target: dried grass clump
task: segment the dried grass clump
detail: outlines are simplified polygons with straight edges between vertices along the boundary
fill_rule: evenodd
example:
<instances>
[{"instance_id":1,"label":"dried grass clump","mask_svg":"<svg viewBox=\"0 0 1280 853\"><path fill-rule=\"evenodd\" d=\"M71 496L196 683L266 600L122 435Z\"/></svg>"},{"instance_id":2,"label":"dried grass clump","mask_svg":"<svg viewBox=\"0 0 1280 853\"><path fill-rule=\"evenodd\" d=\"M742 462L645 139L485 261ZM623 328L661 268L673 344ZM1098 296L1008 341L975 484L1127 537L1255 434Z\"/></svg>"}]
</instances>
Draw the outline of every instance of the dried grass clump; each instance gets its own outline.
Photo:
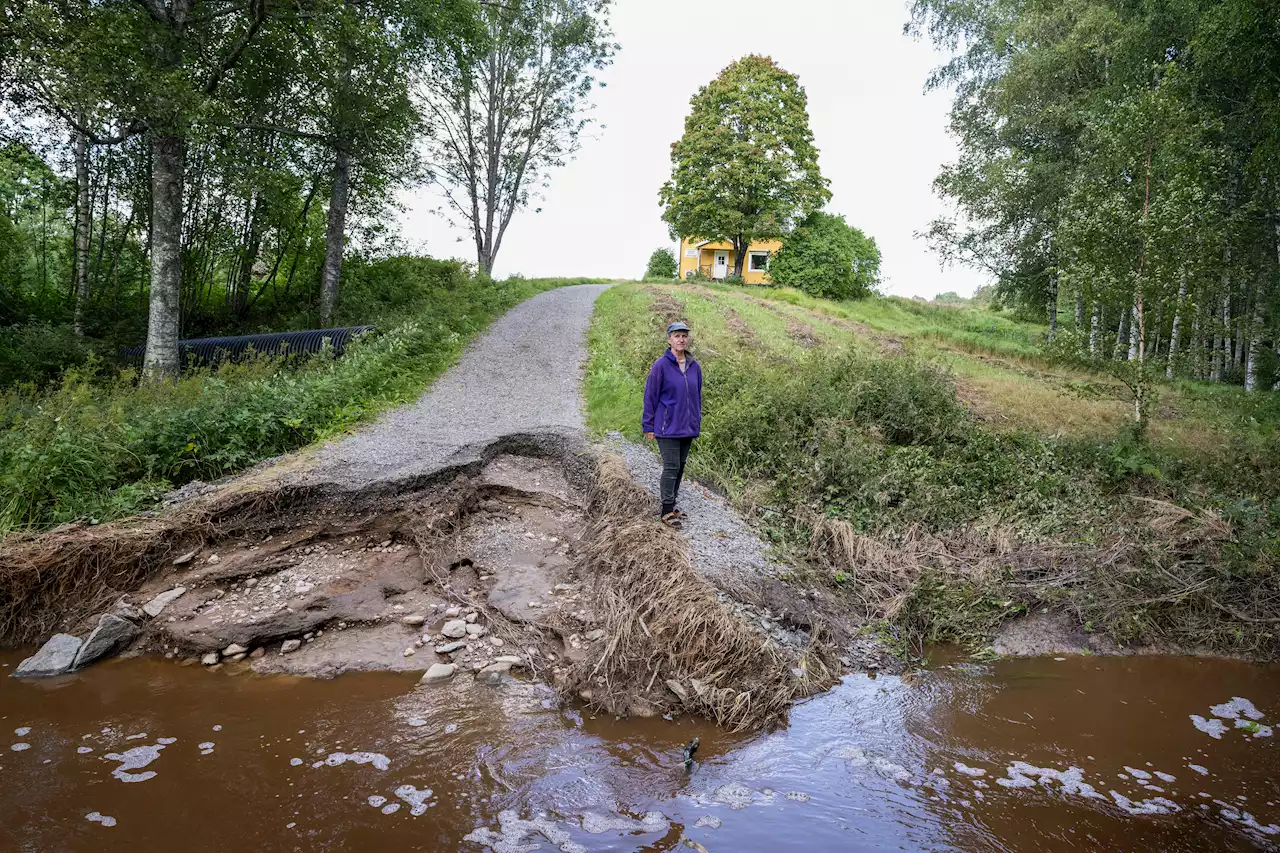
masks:
<instances>
[{"instance_id":1,"label":"dried grass clump","mask_svg":"<svg viewBox=\"0 0 1280 853\"><path fill-rule=\"evenodd\" d=\"M1085 570L1101 562L1112 564L1119 554L1068 545L1020 545L1012 531L1002 527L972 527L940 537L917 526L890 540L857 532L847 521L819 517L811 522L810 561L845 573L851 595L864 609L866 617L892 620L899 616L920 579L926 575L940 575L951 581L977 585L996 579L1029 590L1072 585L1082 577Z\"/></svg>"},{"instance_id":2,"label":"dried grass clump","mask_svg":"<svg viewBox=\"0 0 1280 853\"><path fill-rule=\"evenodd\" d=\"M624 463L614 455L598 458L596 483L590 509L591 522L583 551L595 576L596 613L602 617L608 639L599 654L572 667L564 686L566 691L587 697L593 706L615 713L629 713L634 709L684 708L734 730L755 729L780 721L793 701L831 686L835 681L834 654L815 629L810 647L798 655L760 634L720 602L714 587L696 573L683 539L654 519L651 497L633 481Z\"/></svg>"},{"instance_id":3,"label":"dried grass clump","mask_svg":"<svg viewBox=\"0 0 1280 853\"><path fill-rule=\"evenodd\" d=\"M273 491L237 491L187 506L171 514L153 518L134 518L97 526L78 524L65 525L43 534L10 536L0 544L0 647L40 642L59 627L75 623L108 606L125 593L133 590L162 568L181 548L224 531L276 504L279 494Z\"/></svg>"}]
</instances>

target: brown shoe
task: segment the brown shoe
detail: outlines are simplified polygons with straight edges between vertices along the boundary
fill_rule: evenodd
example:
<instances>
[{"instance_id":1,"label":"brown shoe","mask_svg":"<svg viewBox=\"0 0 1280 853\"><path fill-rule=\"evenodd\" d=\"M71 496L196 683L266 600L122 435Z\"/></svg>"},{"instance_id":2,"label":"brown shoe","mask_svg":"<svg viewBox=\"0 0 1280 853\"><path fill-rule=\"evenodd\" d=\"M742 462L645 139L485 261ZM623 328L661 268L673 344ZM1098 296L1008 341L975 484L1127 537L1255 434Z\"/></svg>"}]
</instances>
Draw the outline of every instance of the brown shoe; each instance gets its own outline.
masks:
<instances>
[{"instance_id":1,"label":"brown shoe","mask_svg":"<svg viewBox=\"0 0 1280 853\"><path fill-rule=\"evenodd\" d=\"M679 512L673 511L662 516L661 521L668 526L674 529L678 530L682 528L682 522Z\"/></svg>"}]
</instances>

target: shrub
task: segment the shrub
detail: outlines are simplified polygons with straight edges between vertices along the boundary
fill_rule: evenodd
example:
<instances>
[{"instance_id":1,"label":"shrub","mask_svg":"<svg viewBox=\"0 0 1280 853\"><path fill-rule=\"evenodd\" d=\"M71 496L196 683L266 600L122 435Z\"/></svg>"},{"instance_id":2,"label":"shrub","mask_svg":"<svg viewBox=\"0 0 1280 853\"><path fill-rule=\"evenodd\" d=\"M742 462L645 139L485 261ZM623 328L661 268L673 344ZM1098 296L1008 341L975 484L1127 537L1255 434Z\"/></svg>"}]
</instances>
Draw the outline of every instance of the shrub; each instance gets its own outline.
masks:
<instances>
[{"instance_id":1,"label":"shrub","mask_svg":"<svg viewBox=\"0 0 1280 853\"><path fill-rule=\"evenodd\" d=\"M678 270L678 263L674 252L668 248L659 248L654 250L649 259L644 276L647 279L653 279L670 280L676 278Z\"/></svg>"},{"instance_id":2,"label":"shrub","mask_svg":"<svg viewBox=\"0 0 1280 853\"><path fill-rule=\"evenodd\" d=\"M94 353L92 343L74 332L70 326L39 323L32 323L0 328L0 389L25 382L42 386L53 380L67 368L84 365Z\"/></svg>"},{"instance_id":3,"label":"shrub","mask_svg":"<svg viewBox=\"0 0 1280 853\"><path fill-rule=\"evenodd\" d=\"M880 253L874 241L859 230L847 224L842 216L815 211L807 217L784 238L782 247L771 262L769 273L773 281L781 285L796 287L814 296L835 299L853 299L870 295L879 279Z\"/></svg>"}]
</instances>

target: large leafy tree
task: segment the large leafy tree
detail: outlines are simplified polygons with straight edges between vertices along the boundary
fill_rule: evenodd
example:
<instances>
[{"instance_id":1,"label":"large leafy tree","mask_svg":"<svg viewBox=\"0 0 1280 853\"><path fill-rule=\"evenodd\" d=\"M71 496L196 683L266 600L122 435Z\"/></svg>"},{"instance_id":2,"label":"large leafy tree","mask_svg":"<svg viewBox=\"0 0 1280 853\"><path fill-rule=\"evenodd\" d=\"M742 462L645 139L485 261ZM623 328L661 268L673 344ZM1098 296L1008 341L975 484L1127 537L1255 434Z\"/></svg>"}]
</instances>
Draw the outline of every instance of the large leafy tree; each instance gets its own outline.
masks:
<instances>
[{"instance_id":1,"label":"large leafy tree","mask_svg":"<svg viewBox=\"0 0 1280 853\"><path fill-rule=\"evenodd\" d=\"M772 260L769 269L770 277L779 284L796 287L816 296L835 299L855 299L870 295L878 282L881 256L875 241L860 230L847 224L843 216L815 211L784 237L782 248Z\"/></svg>"},{"instance_id":2,"label":"large leafy tree","mask_svg":"<svg viewBox=\"0 0 1280 853\"><path fill-rule=\"evenodd\" d=\"M512 217L546 186L550 171L562 165L575 154L591 108L590 95L617 49L606 18L610 0L510 0L504 3L483 3L480 14L485 37L479 41L457 39L430 64L419 88L428 130L426 152L428 175L445 196L450 218L471 232L481 273L490 274Z\"/></svg>"},{"instance_id":3,"label":"large leafy tree","mask_svg":"<svg viewBox=\"0 0 1280 853\"><path fill-rule=\"evenodd\" d=\"M780 237L804 216L821 208L831 196L817 163L818 153L809 124L806 95L796 76L787 72L768 57L749 55L733 63L694 95L682 138L671 146L672 175L659 192L664 218L675 236L731 241L734 247L736 269L743 270L751 242Z\"/></svg>"}]
</instances>

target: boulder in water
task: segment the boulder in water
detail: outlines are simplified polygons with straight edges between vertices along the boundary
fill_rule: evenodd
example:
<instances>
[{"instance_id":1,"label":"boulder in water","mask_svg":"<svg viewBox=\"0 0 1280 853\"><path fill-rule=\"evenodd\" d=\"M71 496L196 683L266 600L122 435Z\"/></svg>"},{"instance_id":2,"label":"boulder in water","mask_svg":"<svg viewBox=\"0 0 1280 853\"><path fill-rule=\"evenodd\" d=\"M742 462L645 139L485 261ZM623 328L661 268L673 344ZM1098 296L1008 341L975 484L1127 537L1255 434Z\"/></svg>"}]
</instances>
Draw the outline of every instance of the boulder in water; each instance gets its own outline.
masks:
<instances>
[{"instance_id":1,"label":"boulder in water","mask_svg":"<svg viewBox=\"0 0 1280 853\"><path fill-rule=\"evenodd\" d=\"M97 625L88 636L74 658L73 668L78 669L88 665L119 650L132 641L138 632L138 628L130 621L113 614L101 614Z\"/></svg>"},{"instance_id":2,"label":"boulder in water","mask_svg":"<svg viewBox=\"0 0 1280 853\"><path fill-rule=\"evenodd\" d=\"M27 658L21 662L14 673L14 677L39 677L60 675L72 669L82 644L80 639L72 635L59 633L50 638L35 655Z\"/></svg>"}]
</instances>

